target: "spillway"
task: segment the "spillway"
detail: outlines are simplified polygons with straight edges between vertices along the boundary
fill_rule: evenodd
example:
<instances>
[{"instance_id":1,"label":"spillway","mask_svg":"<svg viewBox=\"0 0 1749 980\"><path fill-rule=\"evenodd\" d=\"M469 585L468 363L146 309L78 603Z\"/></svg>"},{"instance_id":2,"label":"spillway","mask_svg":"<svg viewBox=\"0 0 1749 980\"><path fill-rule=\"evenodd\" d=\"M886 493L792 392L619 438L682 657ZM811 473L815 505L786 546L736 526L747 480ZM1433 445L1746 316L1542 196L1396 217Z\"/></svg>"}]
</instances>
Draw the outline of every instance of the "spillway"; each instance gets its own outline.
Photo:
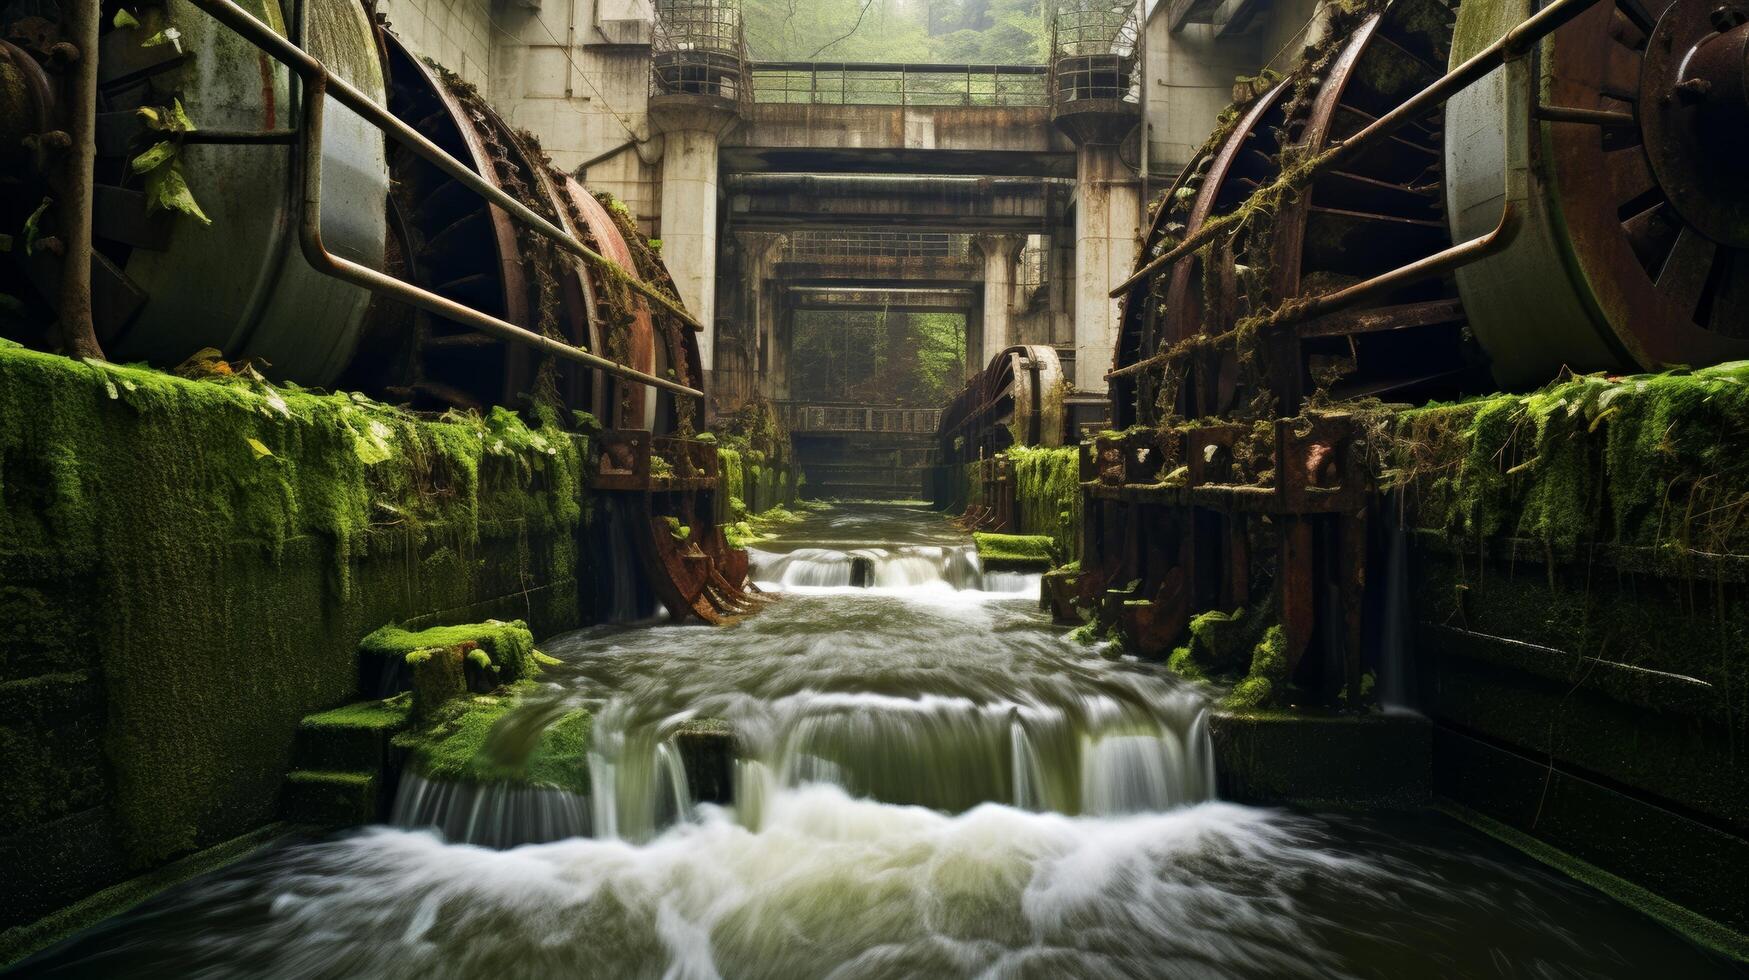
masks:
<instances>
[{"instance_id":1,"label":"spillway","mask_svg":"<svg viewBox=\"0 0 1749 980\"><path fill-rule=\"evenodd\" d=\"M545 645L561 663L504 727L536 730L578 704L594 709L593 733L575 764L591 772L592 794L403 779L394 825L286 844L168 894L25 965L66 975L133 974L161 967L199 976L1014 976L1018 977L1492 975L1500 962L1540 962L1545 976L1606 975L1658 956L1680 975L1709 975L1721 964L1636 915L1437 817L1338 816L1241 806L1218 799L1206 696L1155 667L1079 645L1051 626L1024 583L987 577L959 534L928 512L889 506L833 510L755 553L754 579L782 597L761 614L727 628L647 624L590 627ZM733 732L732 786L726 802L706 802L689 782L680 741L703 726Z\"/></svg>"}]
</instances>

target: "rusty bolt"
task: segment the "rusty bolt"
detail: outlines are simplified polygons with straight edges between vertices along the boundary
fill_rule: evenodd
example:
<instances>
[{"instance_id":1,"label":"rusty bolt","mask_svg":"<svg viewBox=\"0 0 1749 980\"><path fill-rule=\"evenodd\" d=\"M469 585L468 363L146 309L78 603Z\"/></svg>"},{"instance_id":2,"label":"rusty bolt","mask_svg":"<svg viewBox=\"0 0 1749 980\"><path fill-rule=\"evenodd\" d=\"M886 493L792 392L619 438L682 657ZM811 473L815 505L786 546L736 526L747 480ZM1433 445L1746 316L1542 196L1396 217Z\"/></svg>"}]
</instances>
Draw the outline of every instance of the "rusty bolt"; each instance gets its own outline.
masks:
<instances>
[{"instance_id":1,"label":"rusty bolt","mask_svg":"<svg viewBox=\"0 0 1749 980\"><path fill-rule=\"evenodd\" d=\"M47 48L47 54L51 63L58 67L69 66L78 62L81 56L79 48L70 42L64 41L58 41Z\"/></svg>"},{"instance_id":2,"label":"rusty bolt","mask_svg":"<svg viewBox=\"0 0 1749 980\"><path fill-rule=\"evenodd\" d=\"M1682 101L1692 104L1705 101L1709 96L1711 89L1711 82L1704 78L1690 78L1676 84L1675 89L1678 96Z\"/></svg>"},{"instance_id":3,"label":"rusty bolt","mask_svg":"<svg viewBox=\"0 0 1749 980\"><path fill-rule=\"evenodd\" d=\"M1728 6L1720 6L1712 11L1710 15L1711 24L1715 30L1722 33L1728 31L1749 21L1749 14L1742 10Z\"/></svg>"}]
</instances>

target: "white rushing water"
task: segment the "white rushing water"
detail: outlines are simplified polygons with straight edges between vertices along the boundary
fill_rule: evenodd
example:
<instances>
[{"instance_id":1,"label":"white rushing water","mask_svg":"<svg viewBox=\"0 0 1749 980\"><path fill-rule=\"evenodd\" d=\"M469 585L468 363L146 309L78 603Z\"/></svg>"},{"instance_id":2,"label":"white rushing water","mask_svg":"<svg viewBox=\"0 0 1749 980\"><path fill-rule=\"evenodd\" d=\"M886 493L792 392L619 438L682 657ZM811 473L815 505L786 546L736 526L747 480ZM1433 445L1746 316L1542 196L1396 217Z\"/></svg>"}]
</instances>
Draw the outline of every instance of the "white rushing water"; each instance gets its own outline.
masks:
<instances>
[{"instance_id":1,"label":"white rushing water","mask_svg":"<svg viewBox=\"0 0 1749 980\"><path fill-rule=\"evenodd\" d=\"M1359 882L1382 874L1372 863L1299 846L1300 825L1283 815L1217 803L1117 818L1075 818L988 804L958 815L856 799L834 786L813 784L769 799L758 831L714 806L644 846L587 837L499 852L449 844L430 834L384 830L315 847L275 874L271 920L228 953L277 975L678 977L1141 976L1160 964L1179 963L1191 971L1211 953L1203 928L1222 929L1222 954L1255 974L1312 975L1333 964L1306 947L1288 889L1312 875Z\"/></svg>"}]
</instances>

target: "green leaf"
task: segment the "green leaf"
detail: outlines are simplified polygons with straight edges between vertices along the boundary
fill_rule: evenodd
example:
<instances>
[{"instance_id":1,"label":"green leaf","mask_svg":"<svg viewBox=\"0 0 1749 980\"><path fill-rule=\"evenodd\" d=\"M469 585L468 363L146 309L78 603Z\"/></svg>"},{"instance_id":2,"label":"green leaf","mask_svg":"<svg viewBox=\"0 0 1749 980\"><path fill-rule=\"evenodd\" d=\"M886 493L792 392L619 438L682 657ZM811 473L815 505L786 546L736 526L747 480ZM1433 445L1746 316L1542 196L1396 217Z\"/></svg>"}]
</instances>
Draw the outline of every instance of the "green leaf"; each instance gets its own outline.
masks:
<instances>
[{"instance_id":1,"label":"green leaf","mask_svg":"<svg viewBox=\"0 0 1749 980\"><path fill-rule=\"evenodd\" d=\"M381 422L372 420L364 433L354 433L353 449L357 458L367 466L379 464L389 459L391 455L389 440L392 435L392 430Z\"/></svg>"},{"instance_id":2,"label":"green leaf","mask_svg":"<svg viewBox=\"0 0 1749 980\"><path fill-rule=\"evenodd\" d=\"M149 206L183 213L195 218L209 227L212 223L198 204L186 184L178 165L173 161L170 165L160 167L150 172L146 181L146 190Z\"/></svg>"},{"instance_id":3,"label":"green leaf","mask_svg":"<svg viewBox=\"0 0 1749 980\"><path fill-rule=\"evenodd\" d=\"M169 105L161 106L148 106L137 109L136 114L151 129L163 132L191 132L197 129L178 99L173 99Z\"/></svg>"},{"instance_id":4,"label":"green leaf","mask_svg":"<svg viewBox=\"0 0 1749 980\"><path fill-rule=\"evenodd\" d=\"M140 25L139 21L126 9L118 9L113 20L113 26L118 29L127 28L138 28Z\"/></svg>"},{"instance_id":5,"label":"green leaf","mask_svg":"<svg viewBox=\"0 0 1749 980\"><path fill-rule=\"evenodd\" d=\"M119 400L119 393L104 362L90 357L83 357L81 361L96 371L104 383L107 396L112 400Z\"/></svg>"},{"instance_id":6,"label":"green leaf","mask_svg":"<svg viewBox=\"0 0 1749 980\"><path fill-rule=\"evenodd\" d=\"M24 251L27 256L33 254L35 244L40 236L40 222L41 218L52 203L52 199L45 196L39 205L26 220L23 228L25 241Z\"/></svg>"},{"instance_id":7,"label":"green leaf","mask_svg":"<svg viewBox=\"0 0 1749 980\"><path fill-rule=\"evenodd\" d=\"M259 440L253 437L249 437L245 440L254 453L256 458L259 459L273 456L272 451L263 443Z\"/></svg>"},{"instance_id":8,"label":"green leaf","mask_svg":"<svg viewBox=\"0 0 1749 980\"><path fill-rule=\"evenodd\" d=\"M133 158L130 164L132 170L136 173L145 173L154 169L175 157L177 150L175 145L168 141L160 141Z\"/></svg>"}]
</instances>

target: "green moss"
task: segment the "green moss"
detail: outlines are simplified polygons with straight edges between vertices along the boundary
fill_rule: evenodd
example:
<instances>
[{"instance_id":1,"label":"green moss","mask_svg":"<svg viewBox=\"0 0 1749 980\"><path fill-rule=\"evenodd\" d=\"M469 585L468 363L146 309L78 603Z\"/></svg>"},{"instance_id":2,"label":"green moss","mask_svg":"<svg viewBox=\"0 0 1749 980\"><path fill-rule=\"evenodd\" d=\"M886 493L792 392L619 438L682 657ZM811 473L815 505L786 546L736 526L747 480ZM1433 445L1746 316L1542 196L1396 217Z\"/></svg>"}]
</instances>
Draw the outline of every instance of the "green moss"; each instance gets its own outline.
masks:
<instances>
[{"instance_id":1,"label":"green moss","mask_svg":"<svg viewBox=\"0 0 1749 980\"><path fill-rule=\"evenodd\" d=\"M1012 447L1005 454L1011 464L1015 482L1016 502L1020 526L1026 533L1047 535L1054 541L1058 556L1078 555L1082 507L1081 499L1079 447L1069 446L1057 448Z\"/></svg>"},{"instance_id":2,"label":"green moss","mask_svg":"<svg viewBox=\"0 0 1749 980\"><path fill-rule=\"evenodd\" d=\"M1590 539L1653 548L1692 548L1724 554L1749 551L1749 523L1736 520L1736 504L1749 489L1749 458L1735 449L1749 433L1749 363L1735 362L1701 370L1613 378L1596 375L1575 377L1525 396L1503 395L1401 413L1394 422L1389 474L1407 488L1415 523L1469 540L1507 534L1539 541L1559 553Z\"/></svg>"},{"instance_id":3,"label":"green moss","mask_svg":"<svg viewBox=\"0 0 1749 980\"><path fill-rule=\"evenodd\" d=\"M1252 615L1245 607L1229 612L1217 610L1205 612L1191 618L1188 629L1189 637L1187 644L1175 650L1168 660L1168 666L1189 679L1237 678L1243 676L1250 666L1254 649L1262 638L1266 625L1261 616Z\"/></svg>"},{"instance_id":4,"label":"green moss","mask_svg":"<svg viewBox=\"0 0 1749 980\"><path fill-rule=\"evenodd\" d=\"M455 650L462 657L482 668L498 668L503 681L508 683L536 676L539 671L531 634L525 622L519 620L506 622L491 620L483 623L442 626L412 632L398 626L384 626L360 641L359 651L362 656L403 659L414 667L431 662L436 651Z\"/></svg>"},{"instance_id":5,"label":"green moss","mask_svg":"<svg viewBox=\"0 0 1749 980\"><path fill-rule=\"evenodd\" d=\"M312 771L300 770L288 774L287 781L294 784L344 785L350 787L361 788L370 786L376 778L375 774L366 772L332 771Z\"/></svg>"},{"instance_id":6,"label":"green moss","mask_svg":"<svg viewBox=\"0 0 1749 980\"><path fill-rule=\"evenodd\" d=\"M592 715L585 709L564 710L557 714L535 711L517 713L523 699L532 689L521 684L499 695L478 695L451 701L432 722L396 737L395 744L411 750L410 765L428 778L448 781L482 783L510 782L587 794L590 786L586 757L592 730Z\"/></svg>"},{"instance_id":7,"label":"green moss","mask_svg":"<svg viewBox=\"0 0 1749 980\"><path fill-rule=\"evenodd\" d=\"M1107 638L1108 632L1096 619L1075 628L1069 632L1068 638L1080 644L1091 646Z\"/></svg>"},{"instance_id":8,"label":"green moss","mask_svg":"<svg viewBox=\"0 0 1749 980\"><path fill-rule=\"evenodd\" d=\"M1049 565L1053 560L1054 543L1050 537L1042 535L1016 535L974 532L973 539L980 558L986 565L1024 565L1044 567Z\"/></svg>"},{"instance_id":9,"label":"green moss","mask_svg":"<svg viewBox=\"0 0 1749 980\"><path fill-rule=\"evenodd\" d=\"M357 730L388 731L399 730L407 724L411 715L411 698L405 694L385 700L361 702L307 716L301 721L301 727L311 730Z\"/></svg>"},{"instance_id":10,"label":"green moss","mask_svg":"<svg viewBox=\"0 0 1749 980\"><path fill-rule=\"evenodd\" d=\"M1253 709L1273 706L1286 684L1288 677L1288 667L1285 655L1285 637L1280 625L1271 625L1254 649L1248 674L1232 690L1222 704L1231 709Z\"/></svg>"},{"instance_id":11,"label":"green moss","mask_svg":"<svg viewBox=\"0 0 1749 980\"><path fill-rule=\"evenodd\" d=\"M1211 611L1194 616L1189 623L1189 643L1174 650L1167 659L1167 667L1188 680L1230 684L1231 688L1222 705L1228 709L1245 710L1275 707L1284 695L1288 677L1283 628L1260 610L1241 608L1231 612Z\"/></svg>"},{"instance_id":12,"label":"green moss","mask_svg":"<svg viewBox=\"0 0 1749 980\"><path fill-rule=\"evenodd\" d=\"M255 379L189 380L138 367L90 364L9 347L0 351L0 573L11 597L44 596L52 603L80 602L78 653L101 677L104 706L102 740L113 778L112 804L126 856L138 866L148 866L259 824L271 814L303 715L345 701L356 686L353 643L369 628L388 619L477 603L488 579L507 574L483 565L477 549L506 542L520 551L520 578L562 587L526 592L530 616L549 623L576 622L575 549L567 543L581 519L582 451L575 439L547 425L535 429L508 411L425 420L366 399L268 385ZM46 635L40 645L52 653L70 642Z\"/></svg>"}]
</instances>

